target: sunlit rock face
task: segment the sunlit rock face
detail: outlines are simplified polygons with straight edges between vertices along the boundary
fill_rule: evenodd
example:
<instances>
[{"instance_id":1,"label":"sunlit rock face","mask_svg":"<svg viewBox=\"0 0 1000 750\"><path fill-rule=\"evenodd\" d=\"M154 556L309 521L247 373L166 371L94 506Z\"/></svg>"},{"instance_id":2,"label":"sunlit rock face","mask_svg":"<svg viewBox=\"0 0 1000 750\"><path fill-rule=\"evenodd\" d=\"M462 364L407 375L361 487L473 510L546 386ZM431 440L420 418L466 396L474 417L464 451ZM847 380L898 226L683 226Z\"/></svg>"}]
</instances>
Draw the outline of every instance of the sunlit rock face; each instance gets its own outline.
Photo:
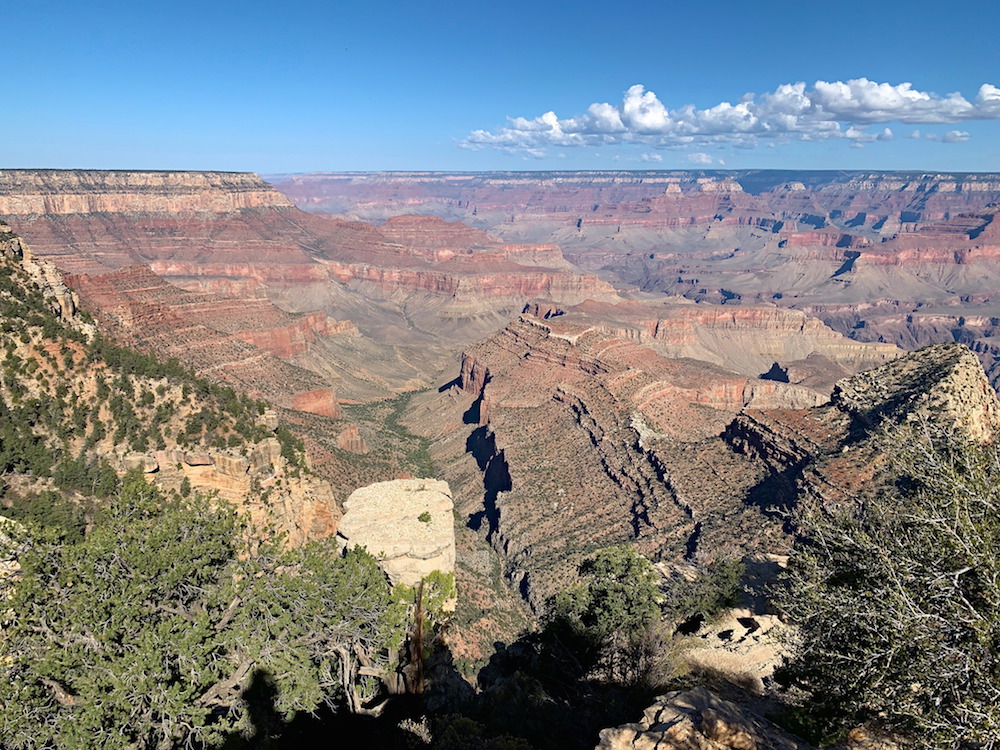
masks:
<instances>
[{"instance_id":1,"label":"sunlit rock face","mask_svg":"<svg viewBox=\"0 0 1000 750\"><path fill-rule=\"evenodd\" d=\"M354 491L344 504L344 514L338 529L338 535L348 547L361 546L377 558L392 582L413 586L434 571L455 573L455 540L453 504L448 484L444 481L429 479L399 479L372 484Z\"/></svg>"},{"instance_id":2,"label":"sunlit rock face","mask_svg":"<svg viewBox=\"0 0 1000 750\"><path fill-rule=\"evenodd\" d=\"M683 301L672 304L631 302L614 305L587 303L578 306L536 305L491 338L465 350L457 385L477 401L466 417L477 425L466 444L483 473L483 497L480 509L463 508L473 525L483 530L507 563L507 573L533 605L540 606L548 595L573 582L577 565L589 549L630 541L654 559L670 560L732 548L765 548L781 535L774 524L744 499L761 478L761 468L733 449L721 437L730 423L746 411L801 411L826 403L835 381L853 372L891 360L901 353L893 346L858 344L798 312L779 309L698 305ZM762 378L778 363L784 378Z\"/></svg>"},{"instance_id":3,"label":"sunlit rock face","mask_svg":"<svg viewBox=\"0 0 1000 750\"><path fill-rule=\"evenodd\" d=\"M976 351L994 387L1000 387L1000 222L996 221L1000 190L1000 174L901 173L810 171L689 171L510 172L475 174L414 173L322 174L276 176L272 182L301 208L382 222L403 213L420 213L461 221L509 242L553 243L574 265L647 292L677 294L693 300L740 305L766 303L803 310L853 340L894 344L909 351L930 344L960 341Z\"/></svg>"}]
</instances>

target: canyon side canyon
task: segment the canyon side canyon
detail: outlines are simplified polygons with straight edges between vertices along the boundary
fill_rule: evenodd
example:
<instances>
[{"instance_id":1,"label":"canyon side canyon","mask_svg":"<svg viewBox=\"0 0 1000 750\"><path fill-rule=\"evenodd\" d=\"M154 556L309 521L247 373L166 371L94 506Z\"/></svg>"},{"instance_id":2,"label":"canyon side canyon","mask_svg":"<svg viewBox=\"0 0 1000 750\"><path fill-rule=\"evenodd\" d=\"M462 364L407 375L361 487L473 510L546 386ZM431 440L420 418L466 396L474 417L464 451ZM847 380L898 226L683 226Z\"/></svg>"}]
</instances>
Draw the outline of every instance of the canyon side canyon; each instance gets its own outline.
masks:
<instances>
[{"instance_id":1,"label":"canyon side canyon","mask_svg":"<svg viewBox=\"0 0 1000 750\"><path fill-rule=\"evenodd\" d=\"M295 541L337 534L348 498L361 487L391 480L443 480L433 522L413 527L435 538L426 546L454 566L459 594L449 648L461 663L483 663L496 640L512 639L556 593L577 582L580 561L610 544L633 544L670 578L689 565L723 557L788 553L792 540L780 511L802 501L833 506L850 499L881 465L875 431L920 412L977 438L993 434L1000 424L1000 175L824 172L327 173L267 176L241 173L68 170L0 170L0 239L22 244L63 316L86 318L109 339L191 369L194 375L268 402L266 438L247 456L194 444L188 453L149 449L115 457L174 487L187 480L236 501L260 477L277 486L272 514ZM300 478L274 435L286 428L303 440L310 471ZM357 521L366 494L353 495L349 536L379 530L377 520ZM80 398L96 387L80 374Z\"/></svg>"}]
</instances>

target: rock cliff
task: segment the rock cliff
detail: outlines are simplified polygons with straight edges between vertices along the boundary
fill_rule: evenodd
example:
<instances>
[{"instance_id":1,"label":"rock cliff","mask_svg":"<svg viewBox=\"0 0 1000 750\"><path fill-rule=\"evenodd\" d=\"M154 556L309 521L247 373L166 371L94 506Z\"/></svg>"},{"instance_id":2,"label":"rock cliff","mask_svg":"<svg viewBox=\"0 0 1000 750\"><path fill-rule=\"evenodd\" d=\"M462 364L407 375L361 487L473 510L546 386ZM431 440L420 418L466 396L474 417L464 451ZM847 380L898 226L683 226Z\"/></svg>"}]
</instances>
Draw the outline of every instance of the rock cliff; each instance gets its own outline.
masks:
<instances>
[{"instance_id":1,"label":"rock cliff","mask_svg":"<svg viewBox=\"0 0 1000 750\"><path fill-rule=\"evenodd\" d=\"M376 219L417 212L460 220L509 241L558 244L566 258L580 267L646 290L735 305L767 302L816 315L840 333L860 341L892 343L907 349L958 340L976 350L995 387L1000 386L1000 368L993 329L967 325L966 319L1000 318L1000 258L995 205L1000 197L1000 175L931 173L714 171L683 172L609 172L450 174L420 173L317 174L276 177L275 184L301 207Z\"/></svg>"},{"instance_id":2,"label":"rock cliff","mask_svg":"<svg viewBox=\"0 0 1000 750\"><path fill-rule=\"evenodd\" d=\"M224 213L245 209L276 208L286 209L292 206L291 202L276 192L256 175L246 173L212 172L65 170L0 170L0 215L15 216L38 216L58 214L199 212Z\"/></svg>"},{"instance_id":3,"label":"rock cliff","mask_svg":"<svg viewBox=\"0 0 1000 750\"><path fill-rule=\"evenodd\" d=\"M256 525L272 524L295 544L334 533L340 514L331 485L306 471L306 456L288 435L278 430L276 415L248 397L199 379L179 366L112 345L98 333L97 327L75 311L75 299L52 264L37 260L23 242L5 227L0 227L0 315L6 336L5 376L0 383L0 428L4 445L0 469L12 487L4 502L28 502L39 494L57 489L78 500L113 492L115 476L138 469L163 488L174 492L213 491L232 503Z\"/></svg>"},{"instance_id":4,"label":"rock cliff","mask_svg":"<svg viewBox=\"0 0 1000 750\"><path fill-rule=\"evenodd\" d=\"M569 264L557 245L504 241L458 223L423 217L396 217L379 228L364 223L302 213L255 175L234 173L10 170L0 172L0 217L7 217L40 256L74 278L74 285L87 286L87 279L141 264L175 287L231 301L231 312L245 304L262 310L261 300L302 317L293 325L224 327L229 336L223 357L240 361L234 372L254 362L253 348L237 351L239 339L310 370L321 380L338 379L306 390L332 387L342 399L363 400L430 385L464 346L494 331L533 297L544 296L574 304L589 298L614 299L617 294L608 283ZM217 328L218 314L207 306L188 305L184 315L194 327ZM366 358L379 349L379 374L359 379L352 374L373 371ZM333 332L322 322L327 316L337 321ZM230 372L221 361L209 365ZM133 304L128 313L140 318Z\"/></svg>"},{"instance_id":5,"label":"rock cliff","mask_svg":"<svg viewBox=\"0 0 1000 750\"><path fill-rule=\"evenodd\" d=\"M135 265L104 274L67 276L67 280L77 292L82 304L96 319L105 333L128 345L168 358L172 356L200 373L277 404L334 417L339 415L339 405L327 380L283 360L302 354L322 336L350 333L352 327L330 320L322 312L299 316L283 312L263 297L237 299L206 293L185 291L165 282L143 265Z\"/></svg>"},{"instance_id":6,"label":"rock cliff","mask_svg":"<svg viewBox=\"0 0 1000 750\"><path fill-rule=\"evenodd\" d=\"M466 417L477 424L466 444L483 474L483 494L475 505L464 500L460 509L505 558L509 576L535 606L570 580L580 558L593 548L630 540L656 559L676 559L775 537L775 529L757 509L741 502L765 469L750 465L717 437L746 408L804 408L824 403L826 395L801 385L758 378L685 357L684 336L664 333L676 319L684 326L745 325L744 342L758 341L764 349L781 338L779 322L790 326L819 353L828 341L834 358L840 341L853 354L839 366L858 369L897 355L889 348L864 349L821 326L813 340L803 330L805 318L772 308L763 315L716 315L705 306L682 304L677 311L663 306L585 304L577 308L533 307L542 317L525 314L491 339L465 351L457 385L478 400ZM729 364L738 360L720 345L714 357ZM700 334L699 346L711 347L711 338ZM767 337L768 324L776 326L774 339ZM774 349L760 361L773 361Z\"/></svg>"}]
</instances>

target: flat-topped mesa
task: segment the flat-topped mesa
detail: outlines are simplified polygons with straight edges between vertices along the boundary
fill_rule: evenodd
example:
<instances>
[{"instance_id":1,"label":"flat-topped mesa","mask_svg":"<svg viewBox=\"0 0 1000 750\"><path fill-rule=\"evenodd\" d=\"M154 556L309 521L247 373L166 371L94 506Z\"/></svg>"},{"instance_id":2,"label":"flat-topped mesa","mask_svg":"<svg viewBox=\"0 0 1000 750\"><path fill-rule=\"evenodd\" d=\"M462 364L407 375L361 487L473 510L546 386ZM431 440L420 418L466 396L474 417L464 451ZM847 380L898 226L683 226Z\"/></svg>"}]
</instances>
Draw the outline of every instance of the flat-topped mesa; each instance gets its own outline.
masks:
<instances>
[{"instance_id":1,"label":"flat-topped mesa","mask_svg":"<svg viewBox=\"0 0 1000 750\"><path fill-rule=\"evenodd\" d=\"M0 170L0 215L17 216L101 213L170 213L193 212L224 213L246 209L271 208L292 208L291 202L254 173L206 172L76 170Z\"/></svg>"},{"instance_id":2,"label":"flat-topped mesa","mask_svg":"<svg viewBox=\"0 0 1000 750\"><path fill-rule=\"evenodd\" d=\"M983 441L992 439L1000 428L1000 401L990 385L976 356L961 343L930 346L882 366L840 381L834 390L832 398L833 404L866 426L875 426L882 422L925 418L973 440Z\"/></svg>"},{"instance_id":3,"label":"flat-topped mesa","mask_svg":"<svg viewBox=\"0 0 1000 750\"><path fill-rule=\"evenodd\" d=\"M984 261L1000 261L1000 223L997 219L1000 209L993 208L985 211L958 214L944 221L920 226L914 231L900 234L881 243L865 249L859 260L863 263L882 265L913 265L923 263L956 264L960 265Z\"/></svg>"}]
</instances>

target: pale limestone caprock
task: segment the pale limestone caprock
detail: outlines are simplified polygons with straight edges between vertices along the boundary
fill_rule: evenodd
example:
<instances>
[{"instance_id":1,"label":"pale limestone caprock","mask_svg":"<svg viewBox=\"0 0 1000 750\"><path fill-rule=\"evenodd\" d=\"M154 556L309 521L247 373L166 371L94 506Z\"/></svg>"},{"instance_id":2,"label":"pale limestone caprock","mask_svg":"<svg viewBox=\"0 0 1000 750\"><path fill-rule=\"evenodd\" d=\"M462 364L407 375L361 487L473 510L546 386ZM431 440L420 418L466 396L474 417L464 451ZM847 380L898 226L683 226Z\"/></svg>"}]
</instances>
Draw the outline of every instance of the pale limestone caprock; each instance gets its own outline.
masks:
<instances>
[{"instance_id":1,"label":"pale limestone caprock","mask_svg":"<svg viewBox=\"0 0 1000 750\"><path fill-rule=\"evenodd\" d=\"M338 529L338 537L349 547L362 546L378 560L393 584L401 583L412 586L435 570L453 574L455 563L455 540L453 506L450 488L446 482L432 479L399 479L372 484L354 491L344 504L344 514Z\"/></svg>"}]
</instances>

